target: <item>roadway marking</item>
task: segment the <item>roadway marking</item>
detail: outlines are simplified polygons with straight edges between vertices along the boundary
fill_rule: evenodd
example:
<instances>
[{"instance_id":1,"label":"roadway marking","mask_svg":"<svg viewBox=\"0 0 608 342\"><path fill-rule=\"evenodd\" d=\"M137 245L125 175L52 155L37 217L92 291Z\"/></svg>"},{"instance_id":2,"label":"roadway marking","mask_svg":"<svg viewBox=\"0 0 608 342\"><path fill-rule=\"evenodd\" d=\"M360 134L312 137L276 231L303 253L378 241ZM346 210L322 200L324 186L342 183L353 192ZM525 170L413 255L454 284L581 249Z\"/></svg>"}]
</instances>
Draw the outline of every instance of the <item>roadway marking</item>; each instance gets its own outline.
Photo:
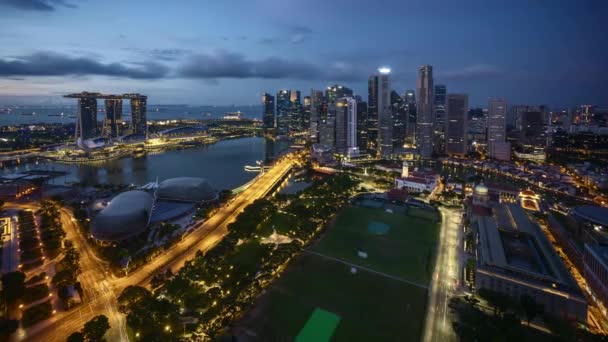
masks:
<instances>
[{"instance_id":1,"label":"roadway marking","mask_svg":"<svg viewBox=\"0 0 608 342\"><path fill-rule=\"evenodd\" d=\"M424 289L428 289L428 286L418 283L414 282L398 277L385 273L378 271L359 265L337 258L329 256L316 252L306 249L302 249L303 252L306 253L318 256L332 260L343 264L370 272L388 278Z\"/></svg>"}]
</instances>

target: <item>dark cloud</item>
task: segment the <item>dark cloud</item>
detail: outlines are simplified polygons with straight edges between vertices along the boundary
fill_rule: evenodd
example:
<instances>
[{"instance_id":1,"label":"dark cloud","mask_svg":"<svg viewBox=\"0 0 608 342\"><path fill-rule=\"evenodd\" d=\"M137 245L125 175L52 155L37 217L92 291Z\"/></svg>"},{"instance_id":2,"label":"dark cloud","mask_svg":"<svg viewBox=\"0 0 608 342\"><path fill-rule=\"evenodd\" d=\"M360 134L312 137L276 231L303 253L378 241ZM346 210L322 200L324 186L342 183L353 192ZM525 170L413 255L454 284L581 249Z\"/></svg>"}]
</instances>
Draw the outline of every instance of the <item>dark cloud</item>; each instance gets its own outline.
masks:
<instances>
[{"instance_id":1,"label":"dark cloud","mask_svg":"<svg viewBox=\"0 0 608 342\"><path fill-rule=\"evenodd\" d=\"M63 7L74 8L78 7L74 4L63 0L0 0L0 5L11 7L23 10L37 11L48 12L53 11L57 9L57 7Z\"/></svg>"},{"instance_id":2,"label":"dark cloud","mask_svg":"<svg viewBox=\"0 0 608 342\"><path fill-rule=\"evenodd\" d=\"M503 75L504 73L502 69L495 65L487 64L477 64L468 66L461 69L449 71L439 75L448 80L474 80L485 79Z\"/></svg>"},{"instance_id":3,"label":"dark cloud","mask_svg":"<svg viewBox=\"0 0 608 342\"><path fill-rule=\"evenodd\" d=\"M168 74L168 68L161 64L154 62L139 63L134 66L122 63L102 63L95 59L87 57L72 57L60 54L49 52L38 52L30 55L15 57L10 59L0 58L0 76L62 76L71 75L75 76L92 75L99 75L140 79L151 79L160 78Z\"/></svg>"},{"instance_id":4,"label":"dark cloud","mask_svg":"<svg viewBox=\"0 0 608 342\"><path fill-rule=\"evenodd\" d=\"M360 79L360 72L353 66L342 63L337 63L322 67L308 63L296 61L292 61L277 57L270 57L258 60L249 59L240 54L226 51L219 51L214 53L194 55L183 65L177 71L177 77L206 79L229 78L245 79L249 78L272 79L283 79L287 78L308 80L312 79L321 80L347 80Z\"/></svg>"}]
</instances>

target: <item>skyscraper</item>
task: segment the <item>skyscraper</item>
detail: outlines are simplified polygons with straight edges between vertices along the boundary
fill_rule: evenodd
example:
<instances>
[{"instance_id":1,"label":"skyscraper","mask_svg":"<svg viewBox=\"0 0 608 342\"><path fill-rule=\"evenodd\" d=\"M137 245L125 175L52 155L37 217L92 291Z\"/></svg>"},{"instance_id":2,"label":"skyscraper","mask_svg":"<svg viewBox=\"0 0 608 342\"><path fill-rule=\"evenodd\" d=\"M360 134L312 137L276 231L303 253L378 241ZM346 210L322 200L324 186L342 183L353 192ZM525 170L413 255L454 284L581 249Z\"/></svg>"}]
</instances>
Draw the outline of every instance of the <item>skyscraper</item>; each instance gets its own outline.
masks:
<instances>
[{"instance_id":1,"label":"skyscraper","mask_svg":"<svg viewBox=\"0 0 608 342\"><path fill-rule=\"evenodd\" d=\"M406 90L404 97L405 102L407 110L406 140L410 142L410 143L415 142L415 138L417 121L417 113L415 91L413 90Z\"/></svg>"},{"instance_id":2,"label":"skyscraper","mask_svg":"<svg viewBox=\"0 0 608 342\"><path fill-rule=\"evenodd\" d=\"M147 125L147 97L143 95L137 94L126 94L127 97L130 98L131 106L131 121L134 134L143 135L147 139L148 132Z\"/></svg>"},{"instance_id":3,"label":"skyscraper","mask_svg":"<svg viewBox=\"0 0 608 342\"><path fill-rule=\"evenodd\" d=\"M324 113L322 113L324 99L322 91L311 89L310 103L310 135L311 141L315 142L319 142L319 132L322 118L324 120Z\"/></svg>"},{"instance_id":4,"label":"skyscraper","mask_svg":"<svg viewBox=\"0 0 608 342\"><path fill-rule=\"evenodd\" d=\"M106 118L104 124L104 136L114 138L118 136L118 125L122 120L123 103L122 99L115 98L113 99L105 99L104 104L105 104Z\"/></svg>"},{"instance_id":5,"label":"skyscraper","mask_svg":"<svg viewBox=\"0 0 608 342\"><path fill-rule=\"evenodd\" d=\"M349 88L342 85L336 84L335 85L327 87L325 96L328 103L335 102L337 99L345 97L352 97L353 93L352 89Z\"/></svg>"},{"instance_id":6,"label":"skyscraper","mask_svg":"<svg viewBox=\"0 0 608 342\"><path fill-rule=\"evenodd\" d=\"M300 130L302 131L305 130L309 130L310 126L311 108L311 97L309 96L304 96L303 101L303 103L301 111L302 112L301 117L302 121Z\"/></svg>"},{"instance_id":7,"label":"skyscraper","mask_svg":"<svg viewBox=\"0 0 608 342\"><path fill-rule=\"evenodd\" d=\"M335 100L336 114L335 137L336 135L335 143L336 151L345 155L351 156L358 154L357 137L357 101L352 97L343 97Z\"/></svg>"},{"instance_id":8,"label":"skyscraper","mask_svg":"<svg viewBox=\"0 0 608 342\"><path fill-rule=\"evenodd\" d=\"M274 128L275 126L275 100L274 96L264 92L262 94L263 116L263 127L267 129Z\"/></svg>"},{"instance_id":9,"label":"skyscraper","mask_svg":"<svg viewBox=\"0 0 608 342\"><path fill-rule=\"evenodd\" d=\"M367 103L364 101L362 101L360 96L356 96L357 104L357 128L356 126L357 134L357 145L359 149L359 152L367 152L368 141L367 120Z\"/></svg>"},{"instance_id":10,"label":"skyscraper","mask_svg":"<svg viewBox=\"0 0 608 342\"><path fill-rule=\"evenodd\" d=\"M93 138L97 136L97 100L94 93L90 98L86 93L82 93L83 96L78 98L78 110L75 135L77 139L84 140Z\"/></svg>"},{"instance_id":11,"label":"skyscraper","mask_svg":"<svg viewBox=\"0 0 608 342\"><path fill-rule=\"evenodd\" d=\"M433 84L433 73L432 66L428 65L419 66L419 72L417 84L417 91L418 95L417 102L417 126L416 131L417 135L416 142L421 158L430 158L432 154L433 148L432 144L433 124L434 120L433 115L433 93L434 89Z\"/></svg>"},{"instance_id":12,"label":"skyscraper","mask_svg":"<svg viewBox=\"0 0 608 342\"><path fill-rule=\"evenodd\" d=\"M289 132L290 118L290 90L280 90L276 96L276 123L278 130L281 134L285 134Z\"/></svg>"},{"instance_id":13,"label":"skyscraper","mask_svg":"<svg viewBox=\"0 0 608 342\"><path fill-rule=\"evenodd\" d=\"M445 151L445 131L446 109L446 98L447 90L445 85L434 85L434 92L433 109L434 113L433 138L434 154L443 154Z\"/></svg>"},{"instance_id":14,"label":"skyscraper","mask_svg":"<svg viewBox=\"0 0 608 342\"><path fill-rule=\"evenodd\" d=\"M371 142L372 147L375 151L377 156L383 158L389 158L393 153L393 139L392 137L393 129L392 111L390 93L391 95L390 73L390 69L386 68L379 68L379 74L370 77L368 83L368 96L369 100L368 107L368 138Z\"/></svg>"},{"instance_id":15,"label":"skyscraper","mask_svg":"<svg viewBox=\"0 0 608 342\"><path fill-rule=\"evenodd\" d=\"M393 130L392 134L393 144L393 148L402 148L405 142L407 125L408 116L407 109L407 105L404 99L395 91L391 91L391 102L393 121Z\"/></svg>"},{"instance_id":16,"label":"skyscraper","mask_svg":"<svg viewBox=\"0 0 608 342\"><path fill-rule=\"evenodd\" d=\"M466 126L468 110L468 95L464 94L447 94L447 101L446 132L446 154L451 155L458 155L462 156L466 154L467 136Z\"/></svg>"},{"instance_id":17,"label":"skyscraper","mask_svg":"<svg viewBox=\"0 0 608 342\"><path fill-rule=\"evenodd\" d=\"M506 125L507 105L505 101L501 99L491 98L488 104L487 133L488 152L490 157L503 160L508 160L510 155L510 144L506 142Z\"/></svg>"},{"instance_id":18,"label":"skyscraper","mask_svg":"<svg viewBox=\"0 0 608 342\"><path fill-rule=\"evenodd\" d=\"M288 114L289 118L289 132L298 132L303 129L302 124L303 120L302 119L302 114L301 95L300 91L296 90L291 90L289 96L290 94L289 101L289 110Z\"/></svg>"}]
</instances>

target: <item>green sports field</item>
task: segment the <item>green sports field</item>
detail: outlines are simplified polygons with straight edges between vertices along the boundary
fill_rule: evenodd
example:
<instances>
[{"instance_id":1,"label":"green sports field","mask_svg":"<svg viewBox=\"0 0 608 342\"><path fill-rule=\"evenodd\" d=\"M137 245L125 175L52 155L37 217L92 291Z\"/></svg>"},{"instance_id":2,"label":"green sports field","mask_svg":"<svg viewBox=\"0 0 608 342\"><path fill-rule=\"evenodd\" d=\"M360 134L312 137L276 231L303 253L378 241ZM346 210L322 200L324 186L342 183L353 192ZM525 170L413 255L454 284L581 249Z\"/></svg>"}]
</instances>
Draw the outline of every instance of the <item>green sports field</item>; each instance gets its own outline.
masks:
<instances>
[{"instance_id":1,"label":"green sports field","mask_svg":"<svg viewBox=\"0 0 608 342\"><path fill-rule=\"evenodd\" d=\"M237 334L253 341L307 341L311 338L321 341L420 341L426 309L427 289L432 267L433 253L438 231L435 213L427 211L408 213L406 209L390 214L382 208L351 206L342 211L318 242L291 262L287 270L268 288L266 292L236 325ZM359 267L353 275L350 264L366 267L373 272ZM364 259L356 255L359 250L367 252L369 256Z\"/></svg>"},{"instance_id":2,"label":"green sports field","mask_svg":"<svg viewBox=\"0 0 608 342\"><path fill-rule=\"evenodd\" d=\"M330 227L323 238L311 249L316 252L343 260L381 272L404 279L425 285L429 283L432 272L432 265L434 258L434 251L438 234L438 223L431 219L436 217L434 212L426 211L419 209L410 209L414 215L398 213L389 213L380 208L371 208L356 206L351 206L342 211L337 217L332 227ZM386 234L375 234L369 228L383 224L391 227ZM358 251L367 252L367 258L358 257ZM424 214L428 219L421 219Z\"/></svg>"},{"instance_id":3,"label":"green sports field","mask_svg":"<svg viewBox=\"0 0 608 342\"><path fill-rule=\"evenodd\" d=\"M351 274L350 267L342 263L311 254L303 254L290 264L288 269L268 290L258 301L253 309L237 324L239 329L248 331L247 338L253 341L294 341L302 332L316 310L321 309L340 318L331 335L331 342L350 341L419 341L424 321L427 290L369 272L359 271L355 274Z\"/></svg>"}]
</instances>

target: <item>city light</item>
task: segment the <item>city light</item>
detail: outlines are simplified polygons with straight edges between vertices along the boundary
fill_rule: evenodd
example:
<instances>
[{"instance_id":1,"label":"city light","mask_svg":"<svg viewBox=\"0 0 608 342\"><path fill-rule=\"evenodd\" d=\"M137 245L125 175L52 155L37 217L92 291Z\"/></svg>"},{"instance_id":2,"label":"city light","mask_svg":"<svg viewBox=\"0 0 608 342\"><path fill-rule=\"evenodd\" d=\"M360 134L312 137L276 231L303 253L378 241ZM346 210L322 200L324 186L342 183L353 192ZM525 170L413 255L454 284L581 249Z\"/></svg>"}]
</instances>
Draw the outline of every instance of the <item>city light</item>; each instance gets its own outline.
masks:
<instances>
[{"instance_id":1,"label":"city light","mask_svg":"<svg viewBox=\"0 0 608 342\"><path fill-rule=\"evenodd\" d=\"M380 74L389 74L391 73L391 69L388 67L381 67L377 69Z\"/></svg>"}]
</instances>

